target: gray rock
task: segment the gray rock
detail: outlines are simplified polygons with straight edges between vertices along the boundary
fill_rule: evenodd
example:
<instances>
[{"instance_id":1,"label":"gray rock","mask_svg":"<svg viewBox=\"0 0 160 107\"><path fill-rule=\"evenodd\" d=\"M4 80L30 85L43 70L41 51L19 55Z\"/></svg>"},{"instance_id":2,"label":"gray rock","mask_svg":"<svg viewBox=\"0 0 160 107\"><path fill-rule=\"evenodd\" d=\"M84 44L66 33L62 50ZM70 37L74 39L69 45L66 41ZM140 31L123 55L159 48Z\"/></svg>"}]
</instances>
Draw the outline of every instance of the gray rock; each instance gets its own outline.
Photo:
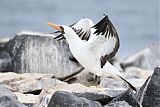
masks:
<instances>
[{"instance_id":1,"label":"gray rock","mask_svg":"<svg viewBox=\"0 0 160 107\"><path fill-rule=\"evenodd\" d=\"M28 107L19 102L15 99L11 97L7 96L4 96L0 97L0 107Z\"/></svg>"},{"instance_id":2,"label":"gray rock","mask_svg":"<svg viewBox=\"0 0 160 107\"><path fill-rule=\"evenodd\" d=\"M143 99L147 89L147 87L150 81L151 76L149 76L145 82L142 86L143 87L140 87L136 94L137 99L139 100L140 104L142 104Z\"/></svg>"},{"instance_id":3,"label":"gray rock","mask_svg":"<svg viewBox=\"0 0 160 107\"><path fill-rule=\"evenodd\" d=\"M145 87L143 91L145 91L142 97L143 97L142 105L145 107L160 107L160 67L156 67L153 74L148 82L145 83L143 87Z\"/></svg>"},{"instance_id":4,"label":"gray rock","mask_svg":"<svg viewBox=\"0 0 160 107\"><path fill-rule=\"evenodd\" d=\"M79 71L81 67L80 65L73 62L69 60L69 55L70 57L71 53L69 49L68 44L65 40L58 41L53 39L53 37L46 37L45 34L44 34L40 36L36 34L21 34L23 35L18 35L16 36L7 43L5 44L5 48L10 54L12 58L12 69L14 72L21 73L52 73L55 77L59 78L63 78L72 74Z\"/></svg>"},{"instance_id":5,"label":"gray rock","mask_svg":"<svg viewBox=\"0 0 160 107\"><path fill-rule=\"evenodd\" d=\"M141 107L141 105L137 98L136 97L134 93L131 89L128 89L127 91L117 97L112 100L109 104L112 103L114 103L118 101L123 101L127 102L130 106L137 107Z\"/></svg>"},{"instance_id":6,"label":"gray rock","mask_svg":"<svg viewBox=\"0 0 160 107\"><path fill-rule=\"evenodd\" d=\"M152 44L148 47L133 55L124 60L121 64L122 68L127 68L129 66L135 66L141 68L148 69L152 70L153 69L158 65L160 65L160 43L155 43L153 44Z\"/></svg>"},{"instance_id":7,"label":"gray rock","mask_svg":"<svg viewBox=\"0 0 160 107\"><path fill-rule=\"evenodd\" d=\"M131 106L125 101L119 101L112 103L108 104L105 106L103 107L133 107L135 106Z\"/></svg>"},{"instance_id":8,"label":"gray rock","mask_svg":"<svg viewBox=\"0 0 160 107\"><path fill-rule=\"evenodd\" d=\"M86 99L82 97L77 97L74 95L68 92L60 91L58 91L54 93L48 105L48 107L102 107L100 103L95 101L91 101Z\"/></svg>"},{"instance_id":9,"label":"gray rock","mask_svg":"<svg viewBox=\"0 0 160 107\"><path fill-rule=\"evenodd\" d=\"M17 99L17 97L14 93L4 86L2 85L0 85L0 97L4 96L8 96L13 98L16 99Z\"/></svg>"},{"instance_id":10,"label":"gray rock","mask_svg":"<svg viewBox=\"0 0 160 107\"><path fill-rule=\"evenodd\" d=\"M11 57L8 52L7 52L3 50L1 50L0 53L0 72L12 71L11 70L12 66L12 62Z\"/></svg>"},{"instance_id":11,"label":"gray rock","mask_svg":"<svg viewBox=\"0 0 160 107\"><path fill-rule=\"evenodd\" d=\"M72 93L75 95L79 97L83 97L89 100L93 101L97 101L101 103L103 105L105 105L111 101L114 97L110 97L110 95L105 94L101 93L103 94L100 93L92 92L85 92L81 93Z\"/></svg>"},{"instance_id":12,"label":"gray rock","mask_svg":"<svg viewBox=\"0 0 160 107\"><path fill-rule=\"evenodd\" d=\"M127 89L128 85L127 87L127 83L126 85L123 80L119 80L112 78L102 78L100 84L99 85L103 87L115 90L116 89Z\"/></svg>"}]
</instances>

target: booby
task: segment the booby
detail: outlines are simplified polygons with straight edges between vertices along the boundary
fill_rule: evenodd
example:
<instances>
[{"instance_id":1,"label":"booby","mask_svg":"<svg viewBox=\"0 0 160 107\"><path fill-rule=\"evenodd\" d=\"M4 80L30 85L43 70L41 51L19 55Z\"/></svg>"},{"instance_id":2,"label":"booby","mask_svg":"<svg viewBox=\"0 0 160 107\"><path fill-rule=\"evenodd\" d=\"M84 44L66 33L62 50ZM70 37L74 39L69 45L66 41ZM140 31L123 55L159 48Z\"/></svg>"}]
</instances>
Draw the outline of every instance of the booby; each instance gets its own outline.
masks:
<instances>
[{"instance_id":1,"label":"booby","mask_svg":"<svg viewBox=\"0 0 160 107\"><path fill-rule=\"evenodd\" d=\"M110 59L114 56L118 50L119 46L119 39L118 34L115 28L109 19L109 18L106 14L103 19L101 19L98 23L91 27L89 27L90 29L85 31L82 29L78 31L78 30L73 27L75 26L74 24L71 26L61 25L57 25L50 22L47 22L48 25L61 32L62 34L56 37L57 38L66 38L68 42L70 50L73 55L84 68L88 71L98 76L106 77L110 77L110 76L117 79L120 79L126 82L132 89L136 91L136 88L126 80L124 78L120 72L111 64L107 61ZM84 37L86 41L82 41ZM79 32L83 32L84 33L79 33Z\"/></svg>"}]
</instances>

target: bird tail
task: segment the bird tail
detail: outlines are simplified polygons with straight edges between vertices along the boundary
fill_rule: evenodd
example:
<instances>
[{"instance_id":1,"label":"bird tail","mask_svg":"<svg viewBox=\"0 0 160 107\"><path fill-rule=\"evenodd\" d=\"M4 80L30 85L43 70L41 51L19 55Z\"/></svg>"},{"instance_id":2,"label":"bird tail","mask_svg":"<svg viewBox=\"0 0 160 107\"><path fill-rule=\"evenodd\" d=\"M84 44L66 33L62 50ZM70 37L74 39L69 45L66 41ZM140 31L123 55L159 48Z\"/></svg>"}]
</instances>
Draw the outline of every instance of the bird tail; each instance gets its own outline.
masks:
<instances>
[{"instance_id":1,"label":"bird tail","mask_svg":"<svg viewBox=\"0 0 160 107\"><path fill-rule=\"evenodd\" d=\"M137 91L137 89L130 83L125 79L122 77L118 75L117 76L127 83L129 87L135 91Z\"/></svg>"},{"instance_id":2,"label":"bird tail","mask_svg":"<svg viewBox=\"0 0 160 107\"><path fill-rule=\"evenodd\" d=\"M105 69L109 72L104 72L103 75L110 76L112 76L117 79L121 79L128 84L129 87L135 91L137 91L135 87L125 79L124 78L117 68L115 67L107 61L106 65L105 63Z\"/></svg>"}]
</instances>

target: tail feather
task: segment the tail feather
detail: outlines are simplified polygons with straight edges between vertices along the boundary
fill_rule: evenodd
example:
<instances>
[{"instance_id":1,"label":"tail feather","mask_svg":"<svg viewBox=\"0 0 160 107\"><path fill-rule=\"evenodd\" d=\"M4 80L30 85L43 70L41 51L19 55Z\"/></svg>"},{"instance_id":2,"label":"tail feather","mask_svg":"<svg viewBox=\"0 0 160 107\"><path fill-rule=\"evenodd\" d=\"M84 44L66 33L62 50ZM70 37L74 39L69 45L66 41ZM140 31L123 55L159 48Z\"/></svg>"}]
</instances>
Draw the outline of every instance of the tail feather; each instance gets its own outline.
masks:
<instances>
[{"instance_id":1,"label":"tail feather","mask_svg":"<svg viewBox=\"0 0 160 107\"><path fill-rule=\"evenodd\" d=\"M135 91L137 91L137 89L130 83L125 79L122 77L118 75L119 77L127 83L129 87Z\"/></svg>"}]
</instances>

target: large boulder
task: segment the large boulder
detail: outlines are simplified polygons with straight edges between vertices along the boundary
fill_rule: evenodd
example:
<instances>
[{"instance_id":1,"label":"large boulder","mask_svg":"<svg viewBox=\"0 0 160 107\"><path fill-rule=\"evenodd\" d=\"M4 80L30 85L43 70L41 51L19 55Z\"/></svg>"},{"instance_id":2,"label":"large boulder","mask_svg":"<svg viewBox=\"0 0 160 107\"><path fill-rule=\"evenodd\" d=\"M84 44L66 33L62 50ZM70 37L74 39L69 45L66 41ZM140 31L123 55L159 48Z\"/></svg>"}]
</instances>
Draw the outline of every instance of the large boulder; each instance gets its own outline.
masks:
<instances>
[{"instance_id":1,"label":"large boulder","mask_svg":"<svg viewBox=\"0 0 160 107\"><path fill-rule=\"evenodd\" d=\"M54 93L48 105L48 107L102 107L100 103L95 101L91 101L86 99L82 97L78 97L68 92L62 91L58 91Z\"/></svg>"},{"instance_id":2,"label":"large boulder","mask_svg":"<svg viewBox=\"0 0 160 107\"><path fill-rule=\"evenodd\" d=\"M11 55L12 61L12 71L16 72L17 73L52 73L55 77L60 78L64 78L74 73L79 71L81 68L81 66L69 60L69 56L73 56L72 55L69 49L68 44L65 40L58 41L53 39L53 35L47 36L45 36L45 34L38 35L40 34L36 34L32 33L34 34L21 34L17 35L7 43L5 44L5 48L9 53Z\"/></svg>"},{"instance_id":3,"label":"large boulder","mask_svg":"<svg viewBox=\"0 0 160 107\"><path fill-rule=\"evenodd\" d=\"M7 72L12 70L12 62L11 57L9 53L2 49L1 51L0 49L0 72Z\"/></svg>"},{"instance_id":4,"label":"large boulder","mask_svg":"<svg viewBox=\"0 0 160 107\"><path fill-rule=\"evenodd\" d=\"M122 68L126 68L130 66L135 66L141 68L153 70L157 65L160 65L160 43L155 43L153 44L152 44L148 47L135 54L131 56L130 56L124 60L121 64Z\"/></svg>"},{"instance_id":5,"label":"large boulder","mask_svg":"<svg viewBox=\"0 0 160 107\"><path fill-rule=\"evenodd\" d=\"M137 95L137 96L139 100L142 104L144 107L160 107L160 67L156 67L152 76L148 78L144 84L140 89Z\"/></svg>"}]
</instances>

